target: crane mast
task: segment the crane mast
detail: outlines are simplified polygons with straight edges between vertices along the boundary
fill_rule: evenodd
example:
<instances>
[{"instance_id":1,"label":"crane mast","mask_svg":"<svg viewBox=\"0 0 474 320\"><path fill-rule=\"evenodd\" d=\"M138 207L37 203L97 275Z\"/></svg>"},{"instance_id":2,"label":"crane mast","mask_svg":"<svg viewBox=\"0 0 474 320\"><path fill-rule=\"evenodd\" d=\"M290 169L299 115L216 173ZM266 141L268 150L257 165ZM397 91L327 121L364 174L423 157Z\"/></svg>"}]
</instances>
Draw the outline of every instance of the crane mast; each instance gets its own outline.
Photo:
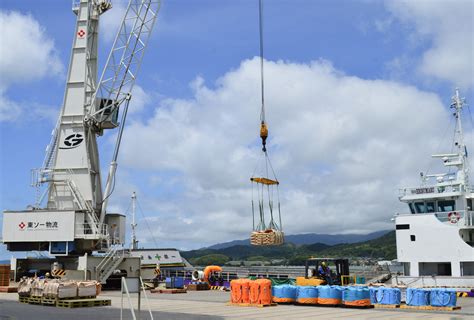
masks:
<instances>
[{"instance_id":1,"label":"crane mast","mask_svg":"<svg viewBox=\"0 0 474 320\"><path fill-rule=\"evenodd\" d=\"M48 186L43 195L37 199L36 204L31 210L21 211L4 211L3 241L11 251L48 250L53 253L53 248L61 247L61 254L79 254L109 247L110 241L106 215L107 202L111 194L117 165L117 158L131 94L151 32L154 26L160 6L160 0L130 0L125 14L99 81L97 76L98 72L98 41L100 16L113 7L110 0L73 0L73 11L77 16L62 108L43 162L43 168L32 170L32 185L39 189L44 183ZM97 137L103 135L104 130L119 127L119 132L104 192L102 188ZM117 118L122 109L120 124ZM47 198L45 206L41 207L44 198Z\"/></svg>"}]
</instances>

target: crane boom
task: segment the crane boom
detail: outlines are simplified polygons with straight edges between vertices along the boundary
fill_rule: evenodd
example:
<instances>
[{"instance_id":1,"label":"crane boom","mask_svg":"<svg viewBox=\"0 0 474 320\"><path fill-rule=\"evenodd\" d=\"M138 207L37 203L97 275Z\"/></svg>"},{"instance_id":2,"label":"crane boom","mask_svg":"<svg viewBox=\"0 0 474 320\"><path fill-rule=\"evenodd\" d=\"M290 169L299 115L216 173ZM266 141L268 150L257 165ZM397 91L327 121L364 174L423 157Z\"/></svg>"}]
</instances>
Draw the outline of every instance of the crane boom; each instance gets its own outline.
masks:
<instances>
[{"instance_id":1,"label":"crane boom","mask_svg":"<svg viewBox=\"0 0 474 320\"><path fill-rule=\"evenodd\" d=\"M144 53L161 5L161 0L130 0L119 30L117 34L95 93L92 100L95 104L94 108L90 108L91 112L85 117L85 122L99 134L105 129L118 127L118 114L120 106L125 102L125 106L122 112L122 118L112 160L110 164L107 180L104 192L99 220L100 224L104 221L108 203L111 192L117 166L117 159L129 104L133 87L140 68Z\"/></svg>"},{"instance_id":2,"label":"crane boom","mask_svg":"<svg viewBox=\"0 0 474 320\"><path fill-rule=\"evenodd\" d=\"M91 102L94 104L90 110L85 120L90 126L95 128L98 133L102 134L103 130L118 127L118 114L119 108L131 93L138 73L140 69L141 64L146 47L157 17L161 4L161 0L130 0L120 27L115 38L114 42L98 85Z\"/></svg>"}]
</instances>

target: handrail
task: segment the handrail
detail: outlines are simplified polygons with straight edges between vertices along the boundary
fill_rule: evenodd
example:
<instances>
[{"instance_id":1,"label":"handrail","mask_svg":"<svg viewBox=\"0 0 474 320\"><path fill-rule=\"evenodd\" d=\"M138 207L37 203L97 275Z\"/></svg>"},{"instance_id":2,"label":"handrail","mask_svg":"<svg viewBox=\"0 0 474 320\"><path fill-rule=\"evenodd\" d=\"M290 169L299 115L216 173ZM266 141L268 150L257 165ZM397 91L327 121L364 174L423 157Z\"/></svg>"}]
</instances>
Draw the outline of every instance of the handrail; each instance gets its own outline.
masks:
<instances>
[{"instance_id":1,"label":"handrail","mask_svg":"<svg viewBox=\"0 0 474 320\"><path fill-rule=\"evenodd\" d=\"M453 182L448 184L438 185L426 185L422 186L412 187L399 188L399 196L401 197L409 195L418 195L433 194L438 194L450 192L461 192L466 190L466 186L458 182Z\"/></svg>"},{"instance_id":2,"label":"handrail","mask_svg":"<svg viewBox=\"0 0 474 320\"><path fill-rule=\"evenodd\" d=\"M474 227L474 211L462 210L452 210L454 211L441 212L437 212L415 213L411 213L397 214L397 216L413 216L428 215L432 215L436 217L439 221L445 223L449 223L456 226L461 226Z\"/></svg>"}]
</instances>

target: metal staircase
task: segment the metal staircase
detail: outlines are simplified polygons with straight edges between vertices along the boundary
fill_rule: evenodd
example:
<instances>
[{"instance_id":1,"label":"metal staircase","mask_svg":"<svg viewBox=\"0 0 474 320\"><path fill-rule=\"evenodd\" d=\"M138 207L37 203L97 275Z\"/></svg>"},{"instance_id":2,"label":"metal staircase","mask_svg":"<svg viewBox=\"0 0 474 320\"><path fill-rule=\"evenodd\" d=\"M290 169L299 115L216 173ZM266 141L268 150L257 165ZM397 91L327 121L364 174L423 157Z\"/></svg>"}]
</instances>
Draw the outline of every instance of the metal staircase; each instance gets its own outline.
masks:
<instances>
[{"instance_id":1,"label":"metal staircase","mask_svg":"<svg viewBox=\"0 0 474 320\"><path fill-rule=\"evenodd\" d=\"M122 247L111 246L106 253L102 261L97 265L96 270L96 280L103 284L105 284L110 275L117 269L125 257L125 251Z\"/></svg>"}]
</instances>

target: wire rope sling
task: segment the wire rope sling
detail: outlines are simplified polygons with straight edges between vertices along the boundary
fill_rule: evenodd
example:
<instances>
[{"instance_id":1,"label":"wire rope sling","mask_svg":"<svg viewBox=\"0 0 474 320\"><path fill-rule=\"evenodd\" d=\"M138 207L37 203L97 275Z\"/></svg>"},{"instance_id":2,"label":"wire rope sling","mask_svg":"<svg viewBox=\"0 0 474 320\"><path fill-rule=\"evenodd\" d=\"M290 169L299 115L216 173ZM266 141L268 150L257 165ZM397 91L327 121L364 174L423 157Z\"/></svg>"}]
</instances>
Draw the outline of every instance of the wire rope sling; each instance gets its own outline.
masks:
<instances>
[{"instance_id":1,"label":"wire rope sling","mask_svg":"<svg viewBox=\"0 0 474 320\"><path fill-rule=\"evenodd\" d=\"M261 160L257 165L251 178L252 190L252 202L253 230L250 236L250 241L251 245L260 246L281 245L284 241L284 234L282 230L281 216L279 194L279 184L269 158L266 146L266 141L268 137L268 128L265 119L264 79L263 36L263 24L262 20L263 4L263 0L259 0L259 20L260 42L260 64L261 86L261 102L260 125L260 137L262 141L262 153ZM255 174L259 171L258 175Z\"/></svg>"}]
</instances>

